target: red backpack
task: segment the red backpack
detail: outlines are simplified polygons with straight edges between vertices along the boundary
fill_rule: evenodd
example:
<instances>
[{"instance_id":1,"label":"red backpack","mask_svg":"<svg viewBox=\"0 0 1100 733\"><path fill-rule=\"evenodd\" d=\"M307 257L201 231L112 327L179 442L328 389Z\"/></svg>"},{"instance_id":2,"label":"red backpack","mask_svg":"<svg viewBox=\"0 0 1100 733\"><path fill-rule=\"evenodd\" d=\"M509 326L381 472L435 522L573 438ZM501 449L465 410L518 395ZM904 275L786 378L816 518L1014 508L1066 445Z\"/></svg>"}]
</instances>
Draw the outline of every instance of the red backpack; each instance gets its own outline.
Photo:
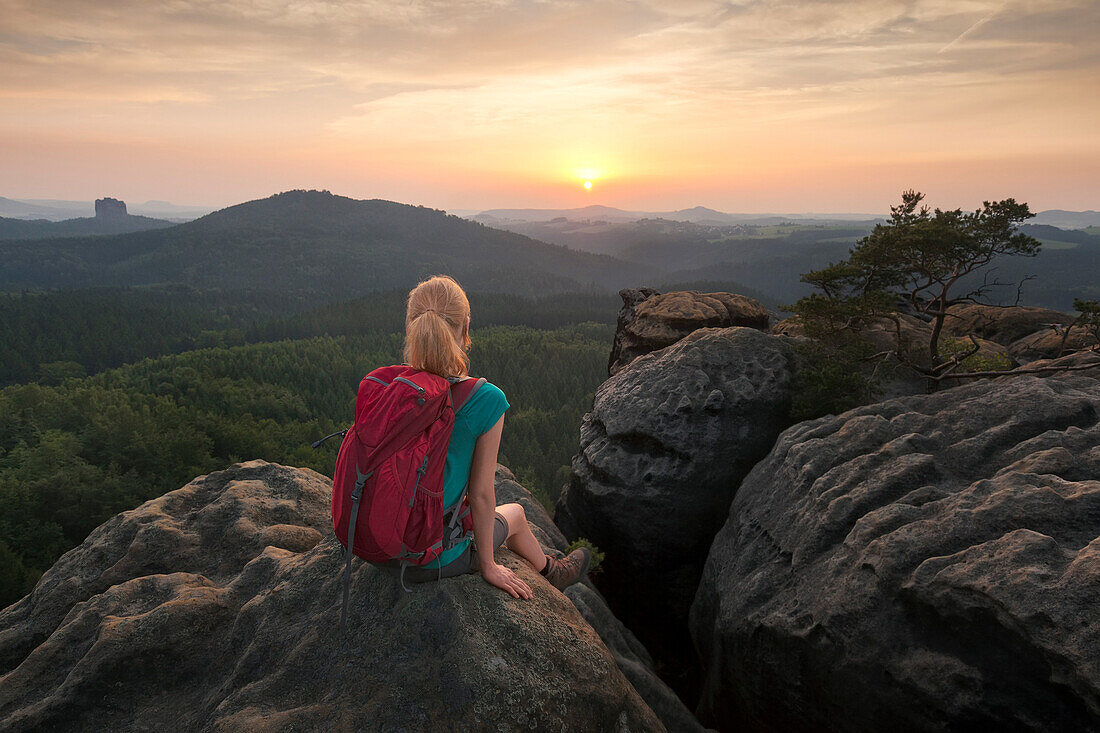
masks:
<instances>
[{"instance_id":1,"label":"red backpack","mask_svg":"<svg viewBox=\"0 0 1100 733\"><path fill-rule=\"evenodd\" d=\"M332 499L332 515L335 534L346 550L341 627L346 621L352 555L377 564L399 563L401 584L404 589L404 570L410 565L425 565L473 531L465 485L450 517L444 515L443 479L445 460L456 413L486 379L452 380L405 365L376 368L362 379L357 394L354 424L345 433L335 465Z\"/></svg>"}]
</instances>

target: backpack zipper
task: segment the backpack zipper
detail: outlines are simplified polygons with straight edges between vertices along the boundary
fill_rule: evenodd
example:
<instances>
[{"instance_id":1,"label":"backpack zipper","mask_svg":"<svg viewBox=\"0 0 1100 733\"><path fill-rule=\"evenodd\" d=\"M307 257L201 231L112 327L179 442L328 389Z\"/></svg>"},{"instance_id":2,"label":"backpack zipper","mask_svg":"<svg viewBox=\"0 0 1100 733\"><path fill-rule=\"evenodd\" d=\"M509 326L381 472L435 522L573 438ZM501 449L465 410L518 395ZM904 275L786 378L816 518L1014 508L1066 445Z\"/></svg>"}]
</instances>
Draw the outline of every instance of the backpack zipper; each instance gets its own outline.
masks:
<instances>
[{"instance_id":1,"label":"backpack zipper","mask_svg":"<svg viewBox=\"0 0 1100 733\"><path fill-rule=\"evenodd\" d=\"M412 508L419 482L426 471L428 460L428 456L425 456L423 463L417 470L417 477L414 485L414 489L409 503L409 507Z\"/></svg>"},{"instance_id":2,"label":"backpack zipper","mask_svg":"<svg viewBox=\"0 0 1100 733\"><path fill-rule=\"evenodd\" d=\"M422 406L425 402L426 390L420 386L408 379L399 376L394 378L394 381L402 382L415 388L418 393L417 404Z\"/></svg>"}]
</instances>

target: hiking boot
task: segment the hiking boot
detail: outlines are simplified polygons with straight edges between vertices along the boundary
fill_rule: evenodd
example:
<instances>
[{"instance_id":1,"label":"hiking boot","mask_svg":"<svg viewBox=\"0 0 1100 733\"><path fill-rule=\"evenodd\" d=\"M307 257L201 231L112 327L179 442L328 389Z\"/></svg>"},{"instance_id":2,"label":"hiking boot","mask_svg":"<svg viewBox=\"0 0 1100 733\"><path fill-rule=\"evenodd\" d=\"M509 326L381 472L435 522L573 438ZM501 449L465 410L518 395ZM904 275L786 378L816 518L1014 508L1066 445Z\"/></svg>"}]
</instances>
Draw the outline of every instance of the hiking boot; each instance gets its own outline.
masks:
<instances>
[{"instance_id":1,"label":"hiking boot","mask_svg":"<svg viewBox=\"0 0 1100 733\"><path fill-rule=\"evenodd\" d=\"M591 558L590 550L586 547L579 547L561 560L547 555L549 565L544 576L557 588L563 590L581 579L588 570Z\"/></svg>"}]
</instances>

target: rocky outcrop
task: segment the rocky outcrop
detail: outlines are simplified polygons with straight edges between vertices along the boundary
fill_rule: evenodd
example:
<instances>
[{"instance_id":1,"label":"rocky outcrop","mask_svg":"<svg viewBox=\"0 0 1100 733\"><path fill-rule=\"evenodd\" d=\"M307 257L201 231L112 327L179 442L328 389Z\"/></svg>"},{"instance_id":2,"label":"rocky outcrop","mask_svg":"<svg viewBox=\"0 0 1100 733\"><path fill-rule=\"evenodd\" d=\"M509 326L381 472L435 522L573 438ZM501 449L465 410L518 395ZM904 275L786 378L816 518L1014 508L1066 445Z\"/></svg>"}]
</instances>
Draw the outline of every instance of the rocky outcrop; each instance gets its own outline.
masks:
<instances>
[{"instance_id":1,"label":"rocky outcrop","mask_svg":"<svg viewBox=\"0 0 1100 733\"><path fill-rule=\"evenodd\" d=\"M95 200L95 217L98 219L125 219L128 215L126 206L123 201L108 197Z\"/></svg>"},{"instance_id":2,"label":"rocky outcrop","mask_svg":"<svg viewBox=\"0 0 1100 733\"><path fill-rule=\"evenodd\" d=\"M618 335L625 331L634 319L634 313L637 306L649 298L660 293L656 289L646 287L621 289L618 293L623 302L617 317L616 332L613 342L608 364L609 376L616 371L622 349L622 344Z\"/></svg>"},{"instance_id":3,"label":"rocky outcrop","mask_svg":"<svg viewBox=\"0 0 1100 733\"><path fill-rule=\"evenodd\" d=\"M1055 359L1040 359L1020 367L1015 371L1034 370L1043 370L1036 375L1041 377L1076 375L1087 376L1100 380L1100 351L1088 350L1079 350Z\"/></svg>"},{"instance_id":4,"label":"rocky outcrop","mask_svg":"<svg viewBox=\"0 0 1100 733\"><path fill-rule=\"evenodd\" d=\"M108 521L55 564L29 596L0 613L0 730L171 729L264 730L473 730L495 725L503 729L631 731L661 730L665 728L623 675L610 651L572 602L510 551L498 550L498 558L534 588L533 600L515 599L471 575L415 586L413 594L404 594L395 578L365 563L355 563L347 635L341 638L339 627L342 549L331 536L328 513L329 480L313 472L256 461L211 474ZM563 540L506 471L497 473L501 500L519 500L527 506L540 536L560 552ZM585 597L600 615L602 599L593 592ZM645 657L632 647L640 668Z\"/></svg>"},{"instance_id":5,"label":"rocky outcrop","mask_svg":"<svg viewBox=\"0 0 1100 733\"><path fill-rule=\"evenodd\" d=\"M580 432L580 451L573 457L571 477L556 506L555 520L568 538L586 537L606 552L605 572L597 582L615 612L663 665L678 692L691 687L691 679L676 679L696 667L685 620L711 540L721 525L736 487L756 462L767 453L785 423L791 395L793 356L786 339L748 328L699 329L671 347L639 357L598 388L591 412L585 415Z\"/></svg>"},{"instance_id":6,"label":"rocky outcrop","mask_svg":"<svg viewBox=\"0 0 1100 733\"><path fill-rule=\"evenodd\" d=\"M1100 419L1100 381L1073 375L1057 378L1003 377L926 395L901 398L796 425L782 434L771 452L742 483L721 532L715 537L691 613L691 631L706 668L699 718L724 730L1005 730L1100 731Z\"/></svg>"},{"instance_id":7,"label":"rocky outcrop","mask_svg":"<svg viewBox=\"0 0 1100 733\"><path fill-rule=\"evenodd\" d=\"M1095 346L1097 342L1083 328L1077 327L1071 329L1068 337L1063 340L1064 327L1069 326L1076 316L1049 309L1023 306L1002 307L974 304L952 306L944 325L944 333L956 335L970 333L1005 346L1011 357L1019 363L1026 363L1040 359L1058 358L1064 347L1066 353Z\"/></svg>"},{"instance_id":8,"label":"rocky outcrop","mask_svg":"<svg viewBox=\"0 0 1100 733\"><path fill-rule=\"evenodd\" d=\"M1097 346L1097 341L1089 332L1079 327L1071 328L1068 334L1050 327L1015 340L1008 348L1013 357L1020 362L1025 364L1038 360L1058 358L1063 352L1067 354L1075 351L1091 349Z\"/></svg>"},{"instance_id":9,"label":"rocky outcrop","mask_svg":"<svg viewBox=\"0 0 1100 733\"><path fill-rule=\"evenodd\" d=\"M678 291L661 294L650 288L620 290L624 304L619 314L616 332L609 361L609 375L614 375L638 356L667 347L700 328L709 327L721 328L738 326L767 330L769 322L769 312L759 303L751 298L731 293L701 293L694 291Z\"/></svg>"},{"instance_id":10,"label":"rocky outcrop","mask_svg":"<svg viewBox=\"0 0 1100 733\"><path fill-rule=\"evenodd\" d=\"M1049 309L1036 307L1020 306L1005 307L977 304L960 304L950 308L944 323L944 332L957 336L964 336L971 333L980 338L995 342L1007 347L1017 340L1039 331L1051 330L1051 324L1062 324L1067 325L1073 321L1073 316Z\"/></svg>"}]
</instances>

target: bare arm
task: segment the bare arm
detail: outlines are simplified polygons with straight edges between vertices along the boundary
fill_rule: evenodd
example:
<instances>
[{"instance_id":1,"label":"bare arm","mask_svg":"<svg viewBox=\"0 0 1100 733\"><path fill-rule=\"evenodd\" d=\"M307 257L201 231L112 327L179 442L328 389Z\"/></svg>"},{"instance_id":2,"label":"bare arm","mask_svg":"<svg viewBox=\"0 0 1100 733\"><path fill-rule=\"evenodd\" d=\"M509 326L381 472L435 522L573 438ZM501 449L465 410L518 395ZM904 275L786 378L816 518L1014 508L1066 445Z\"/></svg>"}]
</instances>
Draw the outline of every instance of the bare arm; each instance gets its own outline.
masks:
<instances>
[{"instance_id":1,"label":"bare arm","mask_svg":"<svg viewBox=\"0 0 1100 733\"><path fill-rule=\"evenodd\" d=\"M474 539L482 575L487 582L508 592L515 597L530 598L534 595L529 586L509 569L495 562L493 541L494 519L496 505L494 481L497 458L504 420L503 414L495 425L477 438L470 471L468 493L473 524Z\"/></svg>"}]
</instances>

